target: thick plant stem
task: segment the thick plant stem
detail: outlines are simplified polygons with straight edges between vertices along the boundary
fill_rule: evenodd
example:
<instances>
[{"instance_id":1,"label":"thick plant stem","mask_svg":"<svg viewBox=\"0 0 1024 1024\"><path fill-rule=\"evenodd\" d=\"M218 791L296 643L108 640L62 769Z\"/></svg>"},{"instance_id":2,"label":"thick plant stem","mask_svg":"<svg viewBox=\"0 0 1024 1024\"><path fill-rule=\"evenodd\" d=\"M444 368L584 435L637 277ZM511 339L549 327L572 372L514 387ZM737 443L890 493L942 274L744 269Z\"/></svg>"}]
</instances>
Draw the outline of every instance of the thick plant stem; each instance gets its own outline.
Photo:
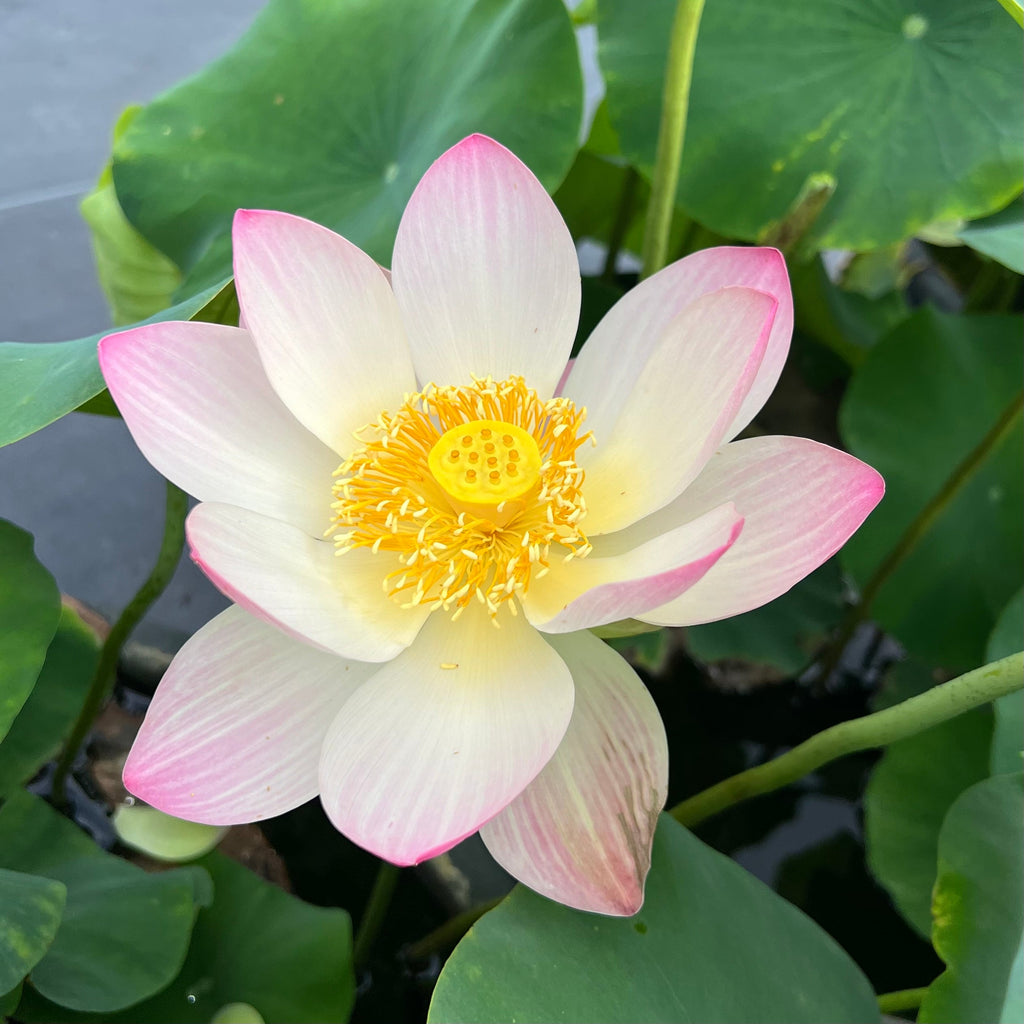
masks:
<instances>
[{"instance_id":1,"label":"thick plant stem","mask_svg":"<svg viewBox=\"0 0 1024 1024\"><path fill-rule=\"evenodd\" d=\"M1014 428L1024 406L1024 394L1019 394L1003 413L989 432L972 452L959 464L940 490L909 526L900 540L877 569L863 589L859 606L865 609L872 603L878 592L931 528L942 513L974 473Z\"/></svg>"},{"instance_id":2,"label":"thick plant stem","mask_svg":"<svg viewBox=\"0 0 1024 1024\"><path fill-rule=\"evenodd\" d=\"M869 579L862 590L859 601L851 608L836 637L828 646L827 653L820 658L822 665L821 678L826 679L831 675L841 655L860 623L865 620L872 604L881 589L928 532L942 513L976 471L1015 427L1024 407L1024 392L1009 405L989 432L956 468L937 493L912 522Z\"/></svg>"},{"instance_id":3,"label":"thick plant stem","mask_svg":"<svg viewBox=\"0 0 1024 1024\"><path fill-rule=\"evenodd\" d=\"M381 861L371 892L361 918L354 942L353 951L353 960L357 967L364 965L386 917L398 880L401 868L386 861Z\"/></svg>"},{"instance_id":4,"label":"thick plant stem","mask_svg":"<svg viewBox=\"0 0 1024 1024\"><path fill-rule=\"evenodd\" d=\"M786 786L833 760L858 751L881 747L923 731L944 721L1024 687L1024 654L1017 654L975 670L892 707L827 729L775 759L733 776L678 804L669 812L678 821L689 828L742 801Z\"/></svg>"},{"instance_id":5,"label":"thick plant stem","mask_svg":"<svg viewBox=\"0 0 1024 1024\"><path fill-rule=\"evenodd\" d=\"M446 953L455 947L468 930L485 914L499 905L506 897L502 896L470 908L454 917L421 939L407 946L403 952L407 960L424 960L433 954Z\"/></svg>"},{"instance_id":6,"label":"thick plant stem","mask_svg":"<svg viewBox=\"0 0 1024 1024\"><path fill-rule=\"evenodd\" d=\"M644 235L642 277L649 277L666 265L670 231L684 143L695 46L705 0L678 0L671 32L657 147Z\"/></svg>"},{"instance_id":7,"label":"thick plant stem","mask_svg":"<svg viewBox=\"0 0 1024 1024\"><path fill-rule=\"evenodd\" d=\"M777 247L791 261L804 262L814 251L813 246L808 247L805 240L833 195L837 186L836 178L826 173L816 173L809 176L797 197L781 221L775 224L758 239L759 244Z\"/></svg>"},{"instance_id":8,"label":"thick plant stem","mask_svg":"<svg viewBox=\"0 0 1024 1024\"><path fill-rule=\"evenodd\" d=\"M919 1009L928 990L926 986L920 988L902 990L878 995L877 999L880 1011L886 1014Z\"/></svg>"},{"instance_id":9,"label":"thick plant stem","mask_svg":"<svg viewBox=\"0 0 1024 1024\"><path fill-rule=\"evenodd\" d=\"M170 581L179 562L184 545L184 523L188 506L187 494L167 480L166 489L164 532L159 553L149 576L113 625L101 648L96 668L85 700L55 768L52 785L52 799L59 807L66 802L66 778L76 755L112 688L121 649L130 634Z\"/></svg>"},{"instance_id":10,"label":"thick plant stem","mask_svg":"<svg viewBox=\"0 0 1024 1024\"><path fill-rule=\"evenodd\" d=\"M609 238L607 252L601 278L605 283L614 283L616 263L631 222L639 176L633 168L629 167L626 172L615 217Z\"/></svg>"}]
</instances>

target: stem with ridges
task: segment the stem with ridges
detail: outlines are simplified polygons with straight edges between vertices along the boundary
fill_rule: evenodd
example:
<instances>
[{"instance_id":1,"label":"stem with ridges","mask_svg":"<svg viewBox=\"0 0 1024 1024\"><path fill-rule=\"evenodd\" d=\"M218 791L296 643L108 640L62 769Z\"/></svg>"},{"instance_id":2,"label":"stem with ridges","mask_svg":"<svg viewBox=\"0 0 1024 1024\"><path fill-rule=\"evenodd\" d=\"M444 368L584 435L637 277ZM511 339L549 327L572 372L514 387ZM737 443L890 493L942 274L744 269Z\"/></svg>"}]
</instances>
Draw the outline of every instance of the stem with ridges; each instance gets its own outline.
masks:
<instances>
[{"instance_id":1,"label":"stem with ridges","mask_svg":"<svg viewBox=\"0 0 1024 1024\"><path fill-rule=\"evenodd\" d=\"M877 569L863 589L859 605L862 610L866 610L882 587L930 529L934 523L972 475L1010 432L1024 407L1024 394L1018 394L993 427L974 450L959 464L940 490L912 522L896 545Z\"/></svg>"},{"instance_id":2,"label":"stem with ridges","mask_svg":"<svg viewBox=\"0 0 1024 1024\"><path fill-rule=\"evenodd\" d=\"M937 519L974 473L1010 432L1024 407L1024 394L1018 394L989 432L956 468L938 492L911 523L899 540L875 571L862 590L859 601L851 608L836 637L828 646L827 653L822 657L823 667L820 677L827 680L835 668L842 653L859 625L867 616L869 609L880 590L927 533Z\"/></svg>"},{"instance_id":3,"label":"stem with ridges","mask_svg":"<svg viewBox=\"0 0 1024 1024\"><path fill-rule=\"evenodd\" d=\"M836 759L858 751L881 747L921 732L958 715L1024 687L1024 654L1017 654L977 669L894 706L829 728L775 759L733 776L678 804L669 813L682 824L692 827L742 801L786 786Z\"/></svg>"},{"instance_id":4,"label":"stem with ridges","mask_svg":"<svg viewBox=\"0 0 1024 1024\"><path fill-rule=\"evenodd\" d=\"M627 167L613 224L611 229L606 256L601 278L605 283L614 283L617 258L620 252L632 219L637 186L639 182L639 174L631 167Z\"/></svg>"},{"instance_id":5,"label":"stem with ridges","mask_svg":"<svg viewBox=\"0 0 1024 1024\"><path fill-rule=\"evenodd\" d=\"M132 631L169 583L180 560L185 540L184 523L188 507L187 495L168 480L166 490L164 531L159 553L150 574L114 624L102 645L94 674L84 702L55 768L52 784L52 801L61 807L66 801L66 778L75 757L112 689L121 650Z\"/></svg>"},{"instance_id":6,"label":"stem with ridges","mask_svg":"<svg viewBox=\"0 0 1024 1024\"><path fill-rule=\"evenodd\" d=\"M386 861L381 861L369 898L363 912L353 945L353 960L357 967L364 965L381 929L399 878L400 868Z\"/></svg>"},{"instance_id":7,"label":"stem with ridges","mask_svg":"<svg viewBox=\"0 0 1024 1024\"><path fill-rule=\"evenodd\" d=\"M502 896L470 908L452 918L424 937L406 947L403 952L407 960L425 960L432 954L446 952L453 948L476 922L488 912L498 906L506 898Z\"/></svg>"},{"instance_id":8,"label":"stem with ridges","mask_svg":"<svg viewBox=\"0 0 1024 1024\"><path fill-rule=\"evenodd\" d=\"M643 263L642 277L649 277L666 265L669 237L685 137L694 53L699 25L705 0L678 0L671 31L657 147L646 222L642 257Z\"/></svg>"},{"instance_id":9,"label":"stem with ridges","mask_svg":"<svg viewBox=\"0 0 1024 1024\"><path fill-rule=\"evenodd\" d=\"M910 989L881 994L877 996L878 1005L881 1012L886 1014L917 1009L921 1006L928 989L926 986L920 988Z\"/></svg>"}]
</instances>

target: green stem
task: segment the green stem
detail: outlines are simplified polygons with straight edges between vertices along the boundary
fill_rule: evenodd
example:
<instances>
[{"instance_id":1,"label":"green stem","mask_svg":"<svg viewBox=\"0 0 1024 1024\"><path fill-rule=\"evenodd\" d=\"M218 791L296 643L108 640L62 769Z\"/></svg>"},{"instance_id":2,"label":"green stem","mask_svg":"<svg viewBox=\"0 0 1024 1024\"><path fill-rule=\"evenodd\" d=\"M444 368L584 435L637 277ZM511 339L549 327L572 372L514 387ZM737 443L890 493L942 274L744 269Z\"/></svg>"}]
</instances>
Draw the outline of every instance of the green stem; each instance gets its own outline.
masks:
<instances>
[{"instance_id":1,"label":"green stem","mask_svg":"<svg viewBox=\"0 0 1024 1024\"><path fill-rule=\"evenodd\" d=\"M866 617L873 602L882 588L928 532L946 508L975 472L1013 429L1024 407L1024 394L1018 394L993 427L977 446L956 468L939 491L912 522L864 586L857 604L851 609L834 641L830 643L827 654L822 658L823 666L820 678L827 681L857 628Z\"/></svg>"},{"instance_id":2,"label":"green stem","mask_svg":"<svg viewBox=\"0 0 1024 1024\"><path fill-rule=\"evenodd\" d=\"M610 233L607 252L601 279L609 284L614 283L616 262L632 220L636 192L640 175L631 167L627 167L615 218Z\"/></svg>"},{"instance_id":3,"label":"green stem","mask_svg":"<svg viewBox=\"0 0 1024 1024\"><path fill-rule=\"evenodd\" d=\"M884 746L932 727L944 721L1024 687L1024 654L1016 654L1000 661L984 666L894 706L829 728L775 759L733 776L678 804L670 812L677 821L690 827L742 801L789 785L831 761L855 752Z\"/></svg>"},{"instance_id":4,"label":"green stem","mask_svg":"<svg viewBox=\"0 0 1024 1024\"><path fill-rule=\"evenodd\" d=\"M703 236L710 233L705 228L690 217L680 214L676 222L680 235L680 242L673 256L673 260L679 260L705 246L701 244Z\"/></svg>"},{"instance_id":5,"label":"green stem","mask_svg":"<svg viewBox=\"0 0 1024 1024\"><path fill-rule=\"evenodd\" d=\"M424 960L435 953L443 953L452 949L473 925L485 914L500 904L505 897L502 896L470 908L454 917L421 939L405 948L404 953L408 960Z\"/></svg>"},{"instance_id":6,"label":"green stem","mask_svg":"<svg viewBox=\"0 0 1024 1024\"><path fill-rule=\"evenodd\" d=\"M918 988L896 991L878 995L877 999L880 1011L887 1014L917 1009L921 1006L928 989L927 987Z\"/></svg>"},{"instance_id":7,"label":"green stem","mask_svg":"<svg viewBox=\"0 0 1024 1024\"><path fill-rule=\"evenodd\" d=\"M813 246L807 247L805 240L820 217L826 205L834 194L837 184L834 177L826 173L816 173L809 176L782 220L769 227L758 239L758 244L777 247L787 258L787 262L806 262L809 255L814 253Z\"/></svg>"},{"instance_id":8,"label":"green stem","mask_svg":"<svg viewBox=\"0 0 1024 1024\"><path fill-rule=\"evenodd\" d=\"M583 0L569 13L574 27L579 27L596 23L597 19L597 5L596 0Z\"/></svg>"},{"instance_id":9,"label":"green stem","mask_svg":"<svg viewBox=\"0 0 1024 1024\"><path fill-rule=\"evenodd\" d=\"M642 277L649 277L666 265L670 230L684 145L694 53L699 25L705 0L678 0L671 30L658 140L644 236Z\"/></svg>"},{"instance_id":10,"label":"green stem","mask_svg":"<svg viewBox=\"0 0 1024 1024\"><path fill-rule=\"evenodd\" d=\"M386 917L400 874L400 868L386 861L381 861L371 892L361 918L354 942L353 951L353 959L357 967L364 965Z\"/></svg>"},{"instance_id":11,"label":"green stem","mask_svg":"<svg viewBox=\"0 0 1024 1024\"><path fill-rule=\"evenodd\" d=\"M1017 296L1021 288L1021 279L1013 271L1007 271L999 288L992 297L992 304L989 312L1000 312L1009 313L1013 311Z\"/></svg>"},{"instance_id":12,"label":"green stem","mask_svg":"<svg viewBox=\"0 0 1024 1024\"><path fill-rule=\"evenodd\" d=\"M966 292L965 312L989 312L999 308L1005 292L1005 278L1010 275L1016 284L1019 280L1015 274L994 260L980 257L978 268Z\"/></svg>"},{"instance_id":13,"label":"green stem","mask_svg":"<svg viewBox=\"0 0 1024 1024\"><path fill-rule=\"evenodd\" d=\"M865 611L882 587L928 532L946 508L975 472L1011 432L1024 407L1024 394L1018 394L1006 409L989 432L978 445L956 468L937 494L921 511L886 558L880 565L862 591L860 605Z\"/></svg>"},{"instance_id":14,"label":"green stem","mask_svg":"<svg viewBox=\"0 0 1024 1024\"><path fill-rule=\"evenodd\" d=\"M55 768L52 785L52 800L58 807L66 803L66 778L76 755L113 687L120 652L129 635L169 583L179 562L184 545L184 522L188 506L187 495L167 480L166 491L164 532L157 559L149 576L113 625L103 644L87 695Z\"/></svg>"}]
</instances>

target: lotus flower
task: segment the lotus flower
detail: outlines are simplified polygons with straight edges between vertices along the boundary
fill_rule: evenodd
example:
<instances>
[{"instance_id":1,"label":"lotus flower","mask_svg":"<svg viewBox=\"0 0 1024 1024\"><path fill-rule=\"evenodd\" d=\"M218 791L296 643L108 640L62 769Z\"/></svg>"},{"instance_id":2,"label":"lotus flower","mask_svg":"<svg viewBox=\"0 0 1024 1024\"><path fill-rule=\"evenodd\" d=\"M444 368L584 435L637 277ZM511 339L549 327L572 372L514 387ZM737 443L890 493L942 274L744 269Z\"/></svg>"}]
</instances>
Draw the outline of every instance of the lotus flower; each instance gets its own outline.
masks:
<instances>
[{"instance_id":1,"label":"lotus flower","mask_svg":"<svg viewBox=\"0 0 1024 1024\"><path fill-rule=\"evenodd\" d=\"M878 501L884 488L877 472L846 454L805 439L761 436L733 442L772 391L788 352L793 309L784 260L771 248L720 248L694 253L636 286L608 313L568 370L580 305L580 278L574 244L550 197L523 163L493 140L472 135L438 158L413 193L398 230L390 276L344 237L284 213L241 210L234 221L234 271L244 328L190 322L153 324L106 337L99 346L102 371L137 445L158 470L199 499L186 524L193 558L234 604L186 643L164 677L124 769L127 789L168 814L218 826L280 814L318 795L334 826L360 846L403 866L440 854L477 830L496 860L528 886L573 908L630 915L642 904L653 831L666 796L668 746L655 705L632 668L589 630L627 618L678 626L734 616L775 598L836 552Z\"/></svg>"}]
</instances>

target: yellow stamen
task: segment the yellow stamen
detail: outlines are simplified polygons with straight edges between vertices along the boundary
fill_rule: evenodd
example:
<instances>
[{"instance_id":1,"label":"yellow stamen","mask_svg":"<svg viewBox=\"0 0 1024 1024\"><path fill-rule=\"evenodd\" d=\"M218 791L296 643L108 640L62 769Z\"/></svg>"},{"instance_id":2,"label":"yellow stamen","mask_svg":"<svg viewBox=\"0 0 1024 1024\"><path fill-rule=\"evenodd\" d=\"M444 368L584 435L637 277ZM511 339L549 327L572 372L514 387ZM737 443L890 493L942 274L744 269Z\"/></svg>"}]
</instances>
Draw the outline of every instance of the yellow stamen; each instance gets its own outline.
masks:
<instances>
[{"instance_id":1,"label":"yellow stamen","mask_svg":"<svg viewBox=\"0 0 1024 1024\"><path fill-rule=\"evenodd\" d=\"M531 580L548 572L550 545L560 544L564 558L584 557L591 548L579 525L586 515L581 489L585 475L573 458L577 449L591 435L579 433L586 411L563 397L541 401L519 376L503 380L475 379L471 386L427 387L423 392L407 396L396 413L385 412L357 433L362 445L336 472L330 530L340 555L357 547L397 554L400 567L385 573L384 590L404 606L439 606L456 617L476 598L495 619L500 606L526 591Z\"/></svg>"}]
</instances>

